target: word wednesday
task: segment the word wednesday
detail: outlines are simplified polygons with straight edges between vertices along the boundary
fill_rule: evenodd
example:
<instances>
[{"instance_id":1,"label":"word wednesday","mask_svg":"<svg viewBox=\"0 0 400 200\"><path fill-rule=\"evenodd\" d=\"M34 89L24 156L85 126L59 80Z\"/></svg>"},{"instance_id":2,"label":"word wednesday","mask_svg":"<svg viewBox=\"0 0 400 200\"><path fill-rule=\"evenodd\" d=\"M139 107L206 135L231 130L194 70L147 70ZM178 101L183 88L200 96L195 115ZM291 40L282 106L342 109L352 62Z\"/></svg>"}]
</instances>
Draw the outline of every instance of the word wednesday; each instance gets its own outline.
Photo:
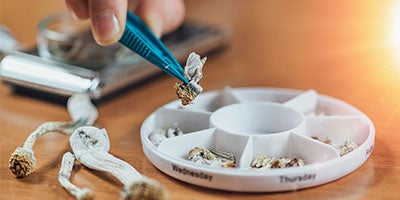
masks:
<instances>
[{"instance_id":1,"label":"word wednesday","mask_svg":"<svg viewBox=\"0 0 400 200\"><path fill-rule=\"evenodd\" d=\"M178 173L196 178L208 180L210 183L212 180L213 176L202 172L198 172L187 169L188 168L177 166L179 165L172 164L172 170Z\"/></svg>"}]
</instances>

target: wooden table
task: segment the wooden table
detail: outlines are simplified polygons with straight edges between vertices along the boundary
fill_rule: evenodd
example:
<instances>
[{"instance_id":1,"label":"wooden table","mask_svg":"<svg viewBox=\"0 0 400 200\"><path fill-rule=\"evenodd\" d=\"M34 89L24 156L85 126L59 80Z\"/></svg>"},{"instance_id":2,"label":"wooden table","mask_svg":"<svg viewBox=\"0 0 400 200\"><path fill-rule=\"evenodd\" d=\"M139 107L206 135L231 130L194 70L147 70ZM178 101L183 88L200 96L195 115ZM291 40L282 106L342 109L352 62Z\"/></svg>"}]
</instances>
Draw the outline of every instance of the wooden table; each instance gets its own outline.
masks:
<instances>
[{"instance_id":1,"label":"wooden table","mask_svg":"<svg viewBox=\"0 0 400 200\"><path fill-rule=\"evenodd\" d=\"M186 1L188 18L213 23L222 23L230 26L234 32L229 48L217 55L210 56L204 69L204 76L202 83L206 91L221 89L228 85L235 87L280 87L304 90L314 89L320 93L340 99L358 108L371 118L376 128L375 147L371 156L362 166L352 173L336 181L316 187L292 192L274 193L237 193L208 189L184 183L164 174L153 166L144 155L139 137L141 124L146 117L161 105L176 99L173 89L174 78L163 76L148 83L144 83L119 96L98 106L100 115L96 124L107 129L111 142L111 153L133 165L140 172L159 181L168 191L171 199L375 199L397 199L400 193L400 96L400 2L391 0L375 1L323 1L315 0L293 1L266 1L262 0L244 1L239 0L199 1ZM63 153L69 150L68 138L60 134L49 134L40 138L34 148L38 167L34 173L24 179L16 179L7 168L9 156L17 146L21 146L29 133L45 121L61 121L69 119L65 106L15 94L3 83L0 87L0 195L2 199L74 199L56 182ZM41 16L63 7L63 2L44 0L30 2L19 0L1 0L1 22L10 27L20 41L28 44L34 42L36 29L34 25ZM76 163L71 181L79 186L93 189L98 199L119 199L121 184L115 179L102 173L92 171Z\"/></svg>"}]
</instances>

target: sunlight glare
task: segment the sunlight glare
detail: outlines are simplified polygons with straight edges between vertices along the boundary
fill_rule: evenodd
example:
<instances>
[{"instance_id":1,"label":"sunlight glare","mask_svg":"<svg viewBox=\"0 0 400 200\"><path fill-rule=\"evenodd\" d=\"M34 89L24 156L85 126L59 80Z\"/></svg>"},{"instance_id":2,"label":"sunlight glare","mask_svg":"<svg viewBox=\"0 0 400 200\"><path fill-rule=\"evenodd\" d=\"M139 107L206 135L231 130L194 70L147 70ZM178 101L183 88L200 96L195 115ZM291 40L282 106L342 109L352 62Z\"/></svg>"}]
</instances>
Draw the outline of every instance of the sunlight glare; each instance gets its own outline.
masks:
<instances>
[{"instance_id":1,"label":"sunlight glare","mask_svg":"<svg viewBox=\"0 0 400 200\"><path fill-rule=\"evenodd\" d=\"M398 2L394 7L393 5L391 12L390 11L389 26L390 30L389 31L389 38L388 42L389 46L393 48L395 56L396 57L400 60L400 2Z\"/></svg>"}]
</instances>

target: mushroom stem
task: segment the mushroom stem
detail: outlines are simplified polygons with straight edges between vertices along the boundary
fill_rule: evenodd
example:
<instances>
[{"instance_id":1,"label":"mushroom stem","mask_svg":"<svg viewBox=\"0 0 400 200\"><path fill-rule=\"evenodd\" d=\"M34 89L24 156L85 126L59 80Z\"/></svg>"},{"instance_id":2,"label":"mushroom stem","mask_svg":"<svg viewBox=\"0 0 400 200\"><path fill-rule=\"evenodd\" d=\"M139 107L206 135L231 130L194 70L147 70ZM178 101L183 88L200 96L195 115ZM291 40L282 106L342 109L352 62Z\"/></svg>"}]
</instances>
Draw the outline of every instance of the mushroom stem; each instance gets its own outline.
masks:
<instances>
[{"instance_id":1,"label":"mushroom stem","mask_svg":"<svg viewBox=\"0 0 400 200\"><path fill-rule=\"evenodd\" d=\"M31 133L25 142L23 148L26 149L32 149L37 139L38 138L43 135L50 132L59 132L67 135L71 135L73 131L77 128L77 123L71 122L46 122L39 126L35 131Z\"/></svg>"},{"instance_id":2,"label":"mushroom stem","mask_svg":"<svg viewBox=\"0 0 400 200\"><path fill-rule=\"evenodd\" d=\"M153 180L143 176L133 167L124 161L108 153L110 146L108 136L105 129L101 129L91 126L84 126L79 128L70 136L70 141L71 147L78 161L89 168L110 173L112 175L118 179L124 186L123 190L121 193L121 198L126 199L166 199L166 194L164 190L160 185L160 184Z\"/></svg>"},{"instance_id":3,"label":"mushroom stem","mask_svg":"<svg viewBox=\"0 0 400 200\"><path fill-rule=\"evenodd\" d=\"M60 132L69 135L71 135L76 128L82 124L78 122L46 122L41 125L33 132L29 136L25 142L22 148L18 147L12 154L9 160L9 168L12 173L17 177L23 177L27 176L33 172L36 165L36 159L34 153L32 149L38 137L45 134L49 132Z\"/></svg>"},{"instance_id":4,"label":"mushroom stem","mask_svg":"<svg viewBox=\"0 0 400 200\"><path fill-rule=\"evenodd\" d=\"M61 185L74 196L79 200L89 200L94 198L94 195L90 189L86 188L81 189L76 186L69 181L70 176L72 171L75 159L74 155L72 153L68 152L63 155L61 168L59 172L59 176L58 179Z\"/></svg>"},{"instance_id":5,"label":"mushroom stem","mask_svg":"<svg viewBox=\"0 0 400 200\"><path fill-rule=\"evenodd\" d=\"M34 153L32 149L36 141L40 136L50 132L59 132L63 133L67 135L71 135L76 128L85 125L89 125L93 124L97 117L98 113L95 107L91 102L90 97L86 94L74 94L68 99L67 106L68 111L72 120L67 122L46 122L39 126L36 130L31 133L25 142L22 148L18 147L12 154L9 160L9 168L12 173L17 177L23 177L27 176L33 172L36 165L36 158L34 157Z\"/></svg>"}]
</instances>

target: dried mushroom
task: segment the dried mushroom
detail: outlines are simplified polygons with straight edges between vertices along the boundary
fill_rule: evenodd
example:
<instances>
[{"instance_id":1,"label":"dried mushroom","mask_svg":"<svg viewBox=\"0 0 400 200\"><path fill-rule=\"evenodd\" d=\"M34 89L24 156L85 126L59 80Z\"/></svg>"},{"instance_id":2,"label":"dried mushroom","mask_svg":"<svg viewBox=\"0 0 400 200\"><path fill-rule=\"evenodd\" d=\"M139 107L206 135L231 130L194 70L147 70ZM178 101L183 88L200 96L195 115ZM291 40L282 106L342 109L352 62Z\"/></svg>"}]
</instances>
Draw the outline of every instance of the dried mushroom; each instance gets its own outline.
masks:
<instances>
[{"instance_id":1,"label":"dried mushroom","mask_svg":"<svg viewBox=\"0 0 400 200\"><path fill-rule=\"evenodd\" d=\"M149 134L149 139L155 146L159 146L160 143L166 139L169 138L178 136L183 135L183 133L178 123L174 123L173 126L165 129L158 129L154 131Z\"/></svg>"},{"instance_id":2,"label":"dried mushroom","mask_svg":"<svg viewBox=\"0 0 400 200\"><path fill-rule=\"evenodd\" d=\"M77 160L88 168L109 173L118 179L123 185L123 189L121 193L121 199L145 199L162 200L167 198L166 192L160 184L154 180L146 177L141 174L132 166L128 163L112 155L108 152L110 149L110 142L106 130L97 128L92 126L79 127L70 137L70 144Z\"/></svg>"},{"instance_id":3,"label":"dried mushroom","mask_svg":"<svg viewBox=\"0 0 400 200\"><path fill-rule=\"evenodd\" d=\"M311 138L327 144L331 145L338 150L340 156L347 155L345 154L349 153L358 147L357 143L349 139L345 139L341 144L338 145L334 144L327 136L325 139L321 140L316 136L311 136Z\"/></svg>"},{"instance_id":4,"label":"dried mushroom","mask_svg":"<svg viewBox=\"0 0 400 200\"><path fill-rule=\"evenodd\" d=\"M81 189L76 186L69 181L75 160L75 156L72 153L68 152L63 155L61 167L59 172L59 176L58 179L62 187L63 187L79 200L87 200L94 199L94 195L92 191L90 189L86 188Z\"/></svg>"},{"instance_id":5,"label":"dried mushroom","mask_svg":"<svg viewBox=\"0 0 400 200\"><path fill-rule=\"evenodd\" d=\"M328 138L330 137L326 137L326 138L321 140L316 136L311 136L311 138L319 141L327 144L332 144L332 141Z\"/></svg>"},{"instance_id":6,"label":"dried mushroom","mask_svg":"<svg viewBox=\"0 0 400 200\"><path fill-rule=\"evenodd\" d=\"M339 146L335 147L338 149L340 156L342 156L352 151L358 147L358 146L354 141L347 139L346 140L342 142Z\"/></svg>"},{"instance_id":7,"label":"dried mushroom","mask_svg":"<svg viewBox=\"0 0 400 200\"><path fill-rule=\"evenodd\" d=\"M72 120L68 122L47 122L43 124L32 133L30 135L22 147L18 147L11 156L9 163L9 167L12 173L17 177L24 177L33 172L36 164L36 160L32 149L37 138L45 133L54 132L60 132L70 136L70 144L74 154L67 152L63 156L58 178L60 184L64 188L78 200L86 200L95 198L93 192L87 188L82 189L76 186L69 181L75 160L76 159L82 164L89 168L104 171L113 175L123 183L124 187L121 193L121 199L147 199L162 200L167 198L166 193L162 187L154 180L144 177L134 168L123 160L119 159L108 153L110 147L108 135L104 129L99 129L90 125L94 123L97 118L98 114L96 107L92 104L89 97L85 94L76 94L68 99L67 107ZM176 134L173 130L169 135Z\"/></svg>"},{"instance_id":8,"label":"dried mushroom","mask_svg":"<svg viewBox=\"0 0 400 200\"><path fill-rule=\"evenodd\" d=\"M69 98L67 104L69 113L73 121L59 122L46 122L39 126L36 130L31 133L27 139L22 147L17 147L15 151L12 154L9 160L9 168L12 173L17 177L21 178L27 176L33 172L36 166L36 159L34 155L34 151L32 149L37 139L42 135L52 132L59 132L67 135L71 135L75 129L83 125L89 125L93 123L96 119L98 115L96 108L92 105L88 96L84 94L76 94Z\"/></svg>"},{"instance_id":9,"label":"dried mushroom","mask_svg":"<svg viewBox=\"0 0 400 200\"><path fill-rule=\"evenodd\" d=\"M174 87L176 92L177 97L181 100L182 105L187 105L191 104L194 99L201 93L203 89L199 84L199 82L203 76L202 71L203 66L208 58L205 57L201 59L199 55L193 52L189 55L189 56L186 63L184 74L185 78L190 82L188 84L180 83L181 84L176 83Z\"/></svg>"},{"instance_id":10,"label":"dried mushroom","mask_svg":"<svg viewBox=\"0 0 400 200\"><path fill-rule=\"evenodd\" d=\"M263 155L259 155L255 157L251 164L251 168L271 168L269 169L278 168L283 168L299 166L304 166L305 164L304 160L299 158L276 158Z\"/></svg>"},{"instance_id":11,"label":"dried mushroom","mask_svg":"<svg viewBox=\"0 0 400 200\"><path fill-rule=\"evenodd\" d=\"M230 153L226 152L219 151L207 149L204 149L199 147L195 147L189 151L188 158L191 161L199 164L226 168L234 168L236 165L236 159L234 155Z\"/></svg>"}]
</instances>

